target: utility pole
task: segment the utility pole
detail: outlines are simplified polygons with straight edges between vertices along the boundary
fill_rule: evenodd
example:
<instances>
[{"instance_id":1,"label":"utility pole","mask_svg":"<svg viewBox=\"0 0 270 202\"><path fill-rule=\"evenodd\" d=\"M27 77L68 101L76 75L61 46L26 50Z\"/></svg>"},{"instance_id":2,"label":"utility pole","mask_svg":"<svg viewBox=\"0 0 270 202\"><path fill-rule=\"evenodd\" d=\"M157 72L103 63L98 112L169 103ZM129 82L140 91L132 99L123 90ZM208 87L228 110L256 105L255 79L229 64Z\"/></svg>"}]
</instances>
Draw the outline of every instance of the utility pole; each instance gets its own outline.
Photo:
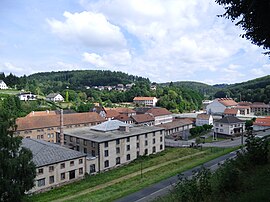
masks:
<instances>
[{"instance_id":1,"label":"utility pole","mask_svg":"<svg viewBox=\"0 0 270 202\"><path fill-rule=\"evenodd\" d=\"M241 130L242 128L241 140L241 142L242 148L244 143L243 141L243 124Z\"/></svg>"}]
</instances>

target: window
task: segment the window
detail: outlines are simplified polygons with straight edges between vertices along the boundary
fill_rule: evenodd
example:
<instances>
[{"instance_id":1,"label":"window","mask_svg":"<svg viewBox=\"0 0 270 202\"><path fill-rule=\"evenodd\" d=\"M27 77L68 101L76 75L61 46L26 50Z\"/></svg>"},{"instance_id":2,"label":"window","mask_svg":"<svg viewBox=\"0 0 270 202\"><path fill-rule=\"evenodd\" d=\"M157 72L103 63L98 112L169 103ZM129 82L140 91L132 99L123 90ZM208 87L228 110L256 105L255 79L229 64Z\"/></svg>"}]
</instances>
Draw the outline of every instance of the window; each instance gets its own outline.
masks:
<instances>
[{"instance_id":1,"label":"window","mask_svg":"<svg viewBox=\"0 0 270 202\"><path fill-rule=\"evenodd\" d=\"M108 142L105 142L104 145L104 147L108 147Z\"/></svg>"},{"instance_id":2,"label":"window","mask_svg":"<svg viewBox=\"0 0 270 202\"><path fill-rule=\"evenodd\" d=\"M75 178L75 170L71 170L73 171L69 171L69 178L70 180Z\"/></svg>"},{"instance_id":3,"label":"window","mask_svg":"<svg viewBox=\"0 0 270 202\"><path fill-rule=\"evenodd\" d=\"M48 138L50 138L50 134L47 134Z\"/></svg>"},{"instance_id":4,"label":"window","mask_svg":"<svg viewBox=\"0 0 270 202\"><path fill-rule=\"evenodd\" d=\"M153 138L153 144L155 144L155 138Z\"/></svg>"},{"instance_id":5,"label":"window","mask_svg":"<svg viewBox=\"0 0 270 202\"><path fill-rule=\"evenodd\" d=\"M145 134L145 138L149 137L147 136L149 135Z\"/></svg>"},{"instance_id":6,"label":"window","mask_svg":"<svg viewBox=\"0 0 270 202\"><path fill-rule=\"evenodd\" d=\"M130 138L128 137L126 138L127 142L130 142Z\"/></svg>"},{"instance_id":7,"label":"window","mask_svg":"<svg viewBox=\"0 0 270 202\"><path fill-rule=\"evenodd\" d=\"M54 170L54 166L49 166L49 172L55 171Z\"/></svg>"},{"instance_id":8,"label":"window","mask_svg":"<svg viewBox=\"0 0 270 202\"><path fill-rule=\"evenodd\" d=\"M70 161L70 166L74 166L74 161Z\"/></svg>"},{"instance_id":9,"label":"window","mask_svg":"<svg viewBox=\"0 0 270 202\"><path fill-rule=\"evenodd\" d=\"M73 139L70 135L70 142L73 142Z\"/></svg>"},{"instance_id":10,"label":"window","mask_svg":"<svg viewBox=\"0 0 270 202\"><path fill-rule=\"evenodd\" d=\"M84 148L84 153L87 154L87 148Z\"/></svg>"},{"instance_id":11,"label":"window","mask_svg":"<svg viewBox=\"0 0 270 202\"><path fill-rule=\"evenodd\" d=\"M139 140L139 136L136 136L136 140Z\"/></svg>"},{"instance_id":12,"label":"window","mask_svg":"<svg viewBox=\"0 0 270 202\"><path fill-rule=\"evenodd\" d=\"M49 178L49 182L50 184L54 183L54 176L50 176Z\"/></svg>"},{"instance_id":13,"label":"window","mask_svg":"<svg viewBox=\"0 0 270 202\"><path fill-rule=\"evenodd\" d=\"M79 144L79 138L76 138L76 143Z\"/></svg>"},{"instance_id":14,"label":"window","mask_svg":"<svg viewBox=\"0 0 270 202\"><path fill-rule=\"evenodd\" d=\"M145 146L149 145L148 144L148 141L146 139L145 141Z\"/></svg>"},{"instance_id":15,"label":"window","mask_svg":"<svg viewBox=\"0 0 270 202\"><path fill-rule=\"evenodd\" d=\"M139 157L139 151L137 151L137 157Z\"/></svg>"},{"instance_id":16,"label":"window","mask_svg":"<svg viewBox=\"0 0 270 202\"><path fill-rule=\"evenodd\" d=\"M155 132L153 132L153 137L155 137Z\"/></svg>"},{"instance_id":17,"label":"window","mask_svg":"<svg viewBox=\"0 0 270 202\"><path fill-rule=\"evenodd\" d=\"M43 168L39 168L41 169L38 169L38 174L43 174Z\"/></svg>"},{"instance_id":18,"label":"window","mask_svg":"<svg viewBox=\"0 0 270 202\"><path fill-rule=\"evenodd\" d=\"M156 147L155 146L152 148L152 152L155 153L156 151Z\"/></svg>"},{"instance_id":19,"label":"window","mask_svg":"<svg viewBox=\"0 0 270 202\"><path fill-rule=\"evenodd\" d=\"M41 178L43 179L39 179L37 182L37 185L38 187L45 186L45 178Z\"/></svg>"},{"instance_id":20,"label":"window","mask_svg":"<svg viewBox=\"0 0 270 202\"><path fill-rule=\"evenodd\" d=\"M130 151L130 145L127 145L127 151Z\"/></svg>"},{"instance_id":21,"label":"window","mask_svg":"<svg viewBox=\"0 0 270 202\"><path fill-rule=\"evenodd\" d=\"M83 144L86 146L87 145L87 141L85 140L83 140Z\"/></svg>"},{"instance_id":22,"label":"window","mask_svg":"<svg viewBox=\"0 0 270 202\"><path fill-rule=\"evenodd\" d=\"M44 137L44 135L39 136L41 137L42 140Z\"/></svg>"},{"instance_id":23,"label":"window","mask_svg":"<svg viewBox=\"0 0 270 202\"><path fill-rule=\"evenodd\" d=\"M109 155L108 150L105 150L104 153L105 157L108 157Z\"/></svg>"},{"instance_id":24,"label":"window","mask_svg":"<svg viewBox=\"0 0 270 202\"><path fill-rule=\"evenodd\" d=\"M61 180L64 180L65 178L65 173L61 173Z\"/></svg>"},{"instance_id":25,"label":"window","mask_svg":"<svg viewBox=\"0 0 270 202\"><path fill-rule=\"evenodd\" d=\"M92 156L96 156L95 151L96 150L92 150L91 152Z\"/></svg>"},{"instance_id":26,"label":"window","mask_svg":"<svg viewBox=\"0 0 270 202\"><path fill-rule=\"evenodd\" d=\"M95 148L95 143L93 142L91 142L91 147Z\"/></svg>"},{"instance_id":27,"label":"window","mask_svg":"<svg viewBox=\"0 0 270 202\"><path fill-rule=\"evenodd\" d=\"M160 145L160 150L163 150L163 145Z\"/></svg>"},{"instance_id":28,"label":"window","mask_svg":"<svg viewBox=\"0 0 270 202\"><path fill-rule=\"evenodd\" d=\"M163 141L163 137L161 135L160 140L161 143Z\"/></svg>"},{"instance_id":29,"label":"window","mask_svg":"<svg viewBox=\"0 0 270 202\"><path fill-rule=\"evenodd\" d=\"M79 168L79 175L82 175L83 173L83 168Z\"/></svg>"},{"instance_id":30,"label":"window","mask_svg":"<svg viewBox=\"0 0 270 202\"><path fill-rule=\"evenodd\" d=\"M137 145L137 148L139 148L139 145L141 144L137 143L136 147Z\"/></svg>"},{"instance_id":31,"label":"window","mask_svg":"<svg viewBox=\"0 0 270 202\"><path fill-rule=\"evenodd\" d=\"M145 155L149 154L148 153L148 149L145 149Z\"/></svg>"},{"instance_id":32,"label":"window","mask_svg":"<svg viewBox=\"0 0 270 202\"><path fill-rule=\"evenodd\" d=\"M220 129L220 132L223 132L223 129Z\"/></svg>"},{"instance_id":33,"label":"window","mask_svg":"<svg viewBox=\"0 0 270 202\"><path fill-rule=\"evenodd\" d=\"M61 169L65 168L65 163L61 163L60 166Z\"/></svg>"},{"instance_id":34,"label":"window","mask_svg":"<svg viewBox=\"0 0 270 202\"><path fill-rule=\"evenodd\" d=\"M109 160L106 160L104 163L104 167L106 168L109 167Z\"/></svg>"},{"instance_id":35,"label":"window","mask_svg":"<svg viewBox=\"0 0 270 202\"><path fill-rule=\"evenodd\" d=\"M116 149L116 153L119 154L120 152L120 148L118 146Z\"/></svg>"},{"instance_id":36,"label":"window","mask_svg":"<svg viewBox=\"0 0 270 202\"><path fill-rule=\"evenodd\" d=\"M37 139L40 139L40 135L37 135Z\"/></svg>"},{"instance_id":37,"label":"window","mask_svg":"<svg viewBox=\"0 0 270 202\"><path fill-rule=\"evenodd\" d=\"M82 164L83 163L83 159L79 159L79 164Z\"/></svg>"},{"instance_id":38,"label":"window","mask_svg":"<svg viewBox=\"0 0 270 202\"><path fill-rule=\"evenodd\" d=\"M130 159L130 154L127 154L126 158L128 162Z\"/></svg>"},{"instance_id":39,"label":"window","mask_svg":"<svg viewBox=\"0 0 270 202\"><path fill-rule=\"evenodd\" d=\"M121 161L120 157L117 157L116 160L116 165L120 164L120 159Z\"/></svg>"},{"instance_id":40,"label":"window","mask_svg":"<svg viewBox=\"0 0 270 202\"><path fill-rule=\"evenodd\" d=\"M161 136L163 133L163 131L160 131Z\"/></svg>"},{"instance_id":41,"label":"window","mask_svg":"<svg viewBox=\"0 0 270 202\"><path fill-rule=\"evenodd\" d=\"M120 140L118 138L116 141L117 146L118 145L120 144Z\"/></svg>"},{"instance_id":42,"label":"window","mask_svg":"<svg viewBox=\"0 0 270 202\"><path fill-rule=\"evenodd\" d=\"M80 151L80 148L77 144L76 149L78 151Z\"/></svg>"},{"instance_id":43,"label":"window","mask_svg":"<svg viewBox=\"0 0 270 202\"><path fill-rule=\"evenodd\" d=\"M96 164L91 164L90 167L90 173L95 173L96 172L95 165Z\"/></svg>"}]
</instances>

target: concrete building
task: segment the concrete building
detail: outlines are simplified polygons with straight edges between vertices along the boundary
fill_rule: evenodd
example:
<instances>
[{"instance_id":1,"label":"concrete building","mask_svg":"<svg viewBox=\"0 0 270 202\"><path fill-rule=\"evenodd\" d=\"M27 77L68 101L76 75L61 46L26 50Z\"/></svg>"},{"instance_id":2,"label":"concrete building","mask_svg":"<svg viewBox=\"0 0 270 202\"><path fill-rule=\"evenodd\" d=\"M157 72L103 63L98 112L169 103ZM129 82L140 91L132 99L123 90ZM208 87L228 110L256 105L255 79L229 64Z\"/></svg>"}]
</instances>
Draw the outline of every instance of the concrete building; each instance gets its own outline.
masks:
<instances>
[{"instance_id":1,"label":"concrete building","mask_svg":"<svg viewBox=\"0 0 270 202\"><path fill-rule=\"evenodd\" d=\"M172 122L173 120L172 113L166 109L164 108L152 108L148 110L147 110L146 114L149 114L154 117L155 120L154 125L156 125Z\"/></svg>"},{"instance_id":2,"label":"concrete building","mask_svg":"<svg viewBox=\"0 0 270 202\"><path fill-rule=\"evenodd\" d=\"M206 124L209 125L213 125L213 116L208 114L198 114L196 118L196 126L202 126Z\"/></svg>"},{"instance_id":3,"label":"concrete building","mask_svg":"<svg viewBox=\"0 0 270 202\"><path fill-rule=\"evenodd\" d=\"M140 106L144 106L155 107L157 102L158 101L156 97L134 97L133 101L134 103L135 104Z\"/></svg>"},{"instance_id":4,"label":"concrete building","mask_svg":"<svg viewBox=\"0 0 270 202\"><path fill-rule=\"evenodd\" d=\"M268 104L266 104L262 102L255 102L250 105L251 111L253 113L256 115L266 115L270 114L270 105Z\"/></svg>"},{"instance_id":5,"label":"concrete building","mask_svg":"<svg viewBox=\"0 0 270 202\"><path fill-rule=\"evenodd\" d=\"M34 94L30 92L24 92L17 94L17 95L21 101L26 101L37 100L37 96Z\"/></svg>"},{"instance_id":6,"label":"concrete building","mask_svg":"<svg viewBox=\"0 0 270 202\"><path fill-rule=\"evenodd\" d=\"M133 120L135 124L136 125L143 126L143 125L147 126L151 126L154 125L155 118L152 115L148 114L139 114L135 115L131 117Z\"/></svg>"},{"instance_id":7,"label":"concrete building","mask_svg":"<svg viewBox=\"0 0 270 202\"><path fill-rule=\"evenodd\" d=\"M153 154L164 150L164 128L151 126L138 127L134 127L117 120L111 120L90 128L89 127L68 129L64 130L64 141L65 145L71 148L84 153L88 155L87 168L87 172L92 173L104 171L130 162L139 156ZM58 132L58 142L60 142L60 135Z\"/></svg>"},{"instance_id":8,"label":"concrete building","mask_svg":"<svg viewBox=\"0 0 270 202\"><path fill-rule=\"evenodd\" d=\"M63 96L61 94L57 93L50 93L50 94L46 96L46 100L48 101L59 102L63 102L64 100Z\"/></svg>"},{"instance_id":9,"label":"concrete building","mask_svg":"<svg viewBox=\"0 0 270 202\"><path fill-rule=\"evenodd\" d=\"M25 117L19 118L16 121L17 129L14 135L19 135L25 138L41 139L47 141L52 142L56 142L56 131L60 129L60 115L49 111L45 111L44 113L38 112L40 116L35 116L35 112ZM100 123L105 121L105 119L101 117L95 112L87 112L85 113L78 113L64 114L63 119L64 129L69 128L75 128L96 125Z\"/></svg>"},{"instance_id":10,"label":"concrete building","mask_svg":"<svg viewBox=\"0 0 270 202\"><path fill-rule=\"evenodd\" d=\"M214 126L214 132L219 135L226 136L234 136L239 135L243 132L245 131L245 121L243 121L234 116L227 116L219 120L215 121Z\"/></svg>"},{"instance_id":11,"label":"concrete building","mask_svg":"<svg viewBox=\"0 0 270 202\"><path fill-rule=\"evenodd\" d=\"M37 140L28 138L22 139L22 146L31 150L33 154L33 161L36 166L36 171L35 186L27 193L40 192L45 191L50 189L56 187L78 180L83 178L85 174L86 170L86 155L82 153L51 143L41 140Z\"/></svg>"},{"instance_id":12,"label":"concrete building","mask_svg":"<svg viewBox=\"0 0 270 202\"><path fill-rule=\"evenodd\" d=\"M0 80L0 89L8 89L7 85L6 84L3 80Z\"/></svg>"},{"instance_id":13,"label":"concrete building","mask_svg":"<svg viewBox=\"0 0 270 202\"><path fill-rule=\"evenodd\" d=\"M224 116L235 116L235 117L240 115L240 110L236 108L226 108L223 113Z\"/></svg>"},{"instance_id":14,"label":"concrete building","mask_svg":"<svg viewBox=\"0 0 270 202\"><path fill-rule=\"evenodd\" d=\"M219 114L219 115L223 114L226 108L234 108L238 105L237 104L232 98L218 98L216 99L211 103L206 106L206 110L207 114Z\"/></svg>"}]
</instances>

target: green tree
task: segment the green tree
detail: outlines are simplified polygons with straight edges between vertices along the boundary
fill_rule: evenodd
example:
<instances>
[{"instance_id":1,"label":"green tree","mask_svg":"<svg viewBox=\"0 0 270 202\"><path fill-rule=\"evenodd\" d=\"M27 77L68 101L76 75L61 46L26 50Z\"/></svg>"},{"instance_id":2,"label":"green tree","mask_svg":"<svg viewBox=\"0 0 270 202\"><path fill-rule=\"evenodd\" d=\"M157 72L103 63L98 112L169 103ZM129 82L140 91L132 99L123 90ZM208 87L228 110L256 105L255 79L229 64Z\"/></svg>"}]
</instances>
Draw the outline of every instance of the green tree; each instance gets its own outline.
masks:
<instances>
[{"instance_id":1,"label":"green tree","mask_svg":"<svg viewBox=\"0 0 270 202\"><path fill-rule=\"evenodd\" d=\"M34 162L33 164L32 160L32 155L31 151L25 148L21 147L21 137L17 137L13 136L15 129L15 117L13 111L8 107L2 106L2 109L0 111L0 152L0 201L21 201L22 198L26 191L30 190L34 185L34 179L36 175ZM15 104L13 107L15 108Z\"/></svg>"},{"instance_id":2,"label":"green tree","mask_svg":"<svg viewBox=\"0 0 270 202\"><path fill-rule=\"evenodd\" d=\"M246 1L240 0L215 0L218 4L223 6L226 12L221 16L229 19L233 21L237 21L235 26L241 26L246 33L241 36L249 40L256 45L261 46L265 49L270 49L270 26L269 28L270 20L270 5L269 0L244 0ZM269 50L266 54L270 54Z\"/></svg>"}]
</instances>

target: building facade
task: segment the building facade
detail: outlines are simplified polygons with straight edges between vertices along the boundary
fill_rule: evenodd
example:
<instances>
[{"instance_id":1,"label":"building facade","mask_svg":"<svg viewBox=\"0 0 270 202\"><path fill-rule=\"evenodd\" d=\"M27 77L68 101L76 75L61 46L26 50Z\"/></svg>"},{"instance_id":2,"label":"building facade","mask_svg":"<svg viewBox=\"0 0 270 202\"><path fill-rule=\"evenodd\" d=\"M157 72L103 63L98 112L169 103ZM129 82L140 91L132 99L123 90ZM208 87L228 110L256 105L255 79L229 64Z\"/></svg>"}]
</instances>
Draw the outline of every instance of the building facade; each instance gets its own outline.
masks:
<instances>
[{"instance_id":1,"label":"building facade","mask_svg":"<svg viewBox=\"0 0 270 202\"><path fill-rule=\"evenodd\" d=\"M156 125L172 122L173 120L172 113L166 109L164 108L153 108L149 109L146 113L147 114L149 114L154 117L155 121L154 120L154 125Z\"/></svg>"},{"instance_id":2,"label":"building facade","mask_svg":"<svg viewBox=\"0 0 270 202\"><path fill-rule=\"evenodd\" d=\"M7 85L6 84L3 80L0 80L0 89L8 89Z\"/></svg>"},{"instance_id":3,"label":"building facade","mask_svg":"<svg viewBox=\"0 0 270 202\"><path fill-rule=\"evenodd\" d=\"M64 100L63 96L61 94L57 93L50 93L50 94L46 96L46 100L48 101L59 102L63 102Z\"/></svg>"},{"instance_id":4,"label":"building facade","mask_svg":"<svg viewBox=\"0 0 270 202\"><path fill-rule=\"evenodd\" d=\"M206 124L209 125L213 125L213 116L209 114L198 114L196 118L196 126L202 126Z\"/></svg>"},{"instance_id":5,"label":"building facade","mask_svg":"<svg viewBox=\"0 0 270 202\"><path fill-rule=\"evenodd\" d=\"M235 136L239 135L243 132L245 131L245 121L243 121L237 118L238 117L231 116L227 116L219 120L214 123L214 132L218 135L231 136Z\"/></svg>"},{"instance_id":6,"label":"building facade","mask_svg":"<svg viewBox=\"0 0 270 202\"><path fill-rule=\"evenodd\" d=\"M157 102L158 101L156 97L135 97L133 100L134 104L141 106L144 106L155 107Z\"/></svg>"},{"instance_id":7,"label":"building facade","mask_svg":"<svg viewBox=\"0 0 270 202\"><path fill-rule=\"evenodd\" d=\"M209 114L219 114L219 115L223 114L226 108L234 108L238 105L237 104L233 99L229 98L218 98L216 99L212 102L206 106L206 113Z\"/></svg>"},{"instance_id":8,"label":"building facade","mask_svg":"<svg viewBox=\"0 0 270 202\"><path fill-rule=\"evenodd\" d=\"M23 93L20 93L17 95L21 101L28 101L37 100L37 96L36 95L31 93L32 92L27 92Z\"/></svg>"}]
</instances>

